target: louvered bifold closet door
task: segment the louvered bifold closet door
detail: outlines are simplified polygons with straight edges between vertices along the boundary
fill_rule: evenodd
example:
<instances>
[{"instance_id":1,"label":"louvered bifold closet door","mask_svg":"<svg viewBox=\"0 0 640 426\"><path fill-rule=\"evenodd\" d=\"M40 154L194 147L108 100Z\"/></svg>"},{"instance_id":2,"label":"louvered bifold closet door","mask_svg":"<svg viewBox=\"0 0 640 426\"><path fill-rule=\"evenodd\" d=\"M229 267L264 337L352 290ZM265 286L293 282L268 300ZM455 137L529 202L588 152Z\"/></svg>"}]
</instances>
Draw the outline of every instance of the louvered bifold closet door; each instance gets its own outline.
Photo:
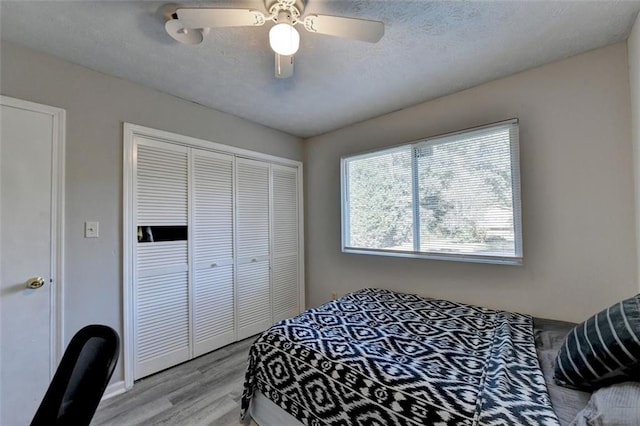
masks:
<instances>
[{"instance_id":1,"label":"louvered bifold closet door","mask_svg":"<svg viewBox=\"0 0 640 426\"><path fill-rule=\"evenodd\" d=\"M298 190L298 169L293 167L272 165L272 188L273 200L272 235L273 241L272 248L273 268L272 275L272 296L273 318L274 322L297 315L300 309L299 302L299 221Z\"/></svg>"},{"instance_id":2,"label":"louvered bifold closet door","mask_svg":"<svg viewBox=\"0 0 640 426\"><path fill-rule=\"evenodd\" d=\"M188 254L187 240L180 232L172 233L176 237L160 239L156 238L168 229L187 231L187 213L188 167L187 148L137 137L134 141L137 155L135 183L134 207L138 238L135 250L134 304L135 308L134 323L134 379L140 378L189 359Z\"/></svg>"},{"instance_id":3,"label":"louvered bifold closet door","mask_svg":"<svg viewBox=\"0 0 640 426\"><path fill-rule=\"evenodd\" d=\"M192 154L192 190L194 273L193 286L194 356L198 356L235 341L234 336L233 235L233 156L193 149Z\"/></svg>"},{"instance_id":4,"label":"louvered bifold closet door","mask_svg":"<svg viewBox=\"0 0 640 426\"><path fill-rule=\"evenodd\" d=\"M238 340L251 336L264 330L271 325L271 315L269 253L269 164L258 161L236 158L236 207L237 277L237 336Z\"/></svg>"}]
</instances>

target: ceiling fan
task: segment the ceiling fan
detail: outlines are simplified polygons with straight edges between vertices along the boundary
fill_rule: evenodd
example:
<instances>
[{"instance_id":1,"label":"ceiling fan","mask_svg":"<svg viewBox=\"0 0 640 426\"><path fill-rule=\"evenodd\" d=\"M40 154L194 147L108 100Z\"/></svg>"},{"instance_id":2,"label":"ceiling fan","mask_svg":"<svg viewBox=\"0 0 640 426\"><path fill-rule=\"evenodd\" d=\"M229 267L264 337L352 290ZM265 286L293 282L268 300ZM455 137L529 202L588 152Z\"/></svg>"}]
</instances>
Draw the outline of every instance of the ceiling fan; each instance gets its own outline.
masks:
<instances>
[{"instance_id":1,"label":"ceiling fan","mask_svg":"<svg viewBox=\"0 0 640 426\"><path fill-rule=\"evenodd\" d=\"M374 43L380 40L384 33L384 24L380 21L325 15L314 14L301 17L307 0L264 0L268 15L258 10L227 8L176 8L165 25L165 29L172 38L184 44L200 44L211 28L246 26L261 26L271 19L275 24L269 32L270 47L275 51L275 74L277 78L289 78L293 73L293 56L299 48L299 34L294 26L300 22L308 32L354 39Z\"/></svg>"}]
</instances>

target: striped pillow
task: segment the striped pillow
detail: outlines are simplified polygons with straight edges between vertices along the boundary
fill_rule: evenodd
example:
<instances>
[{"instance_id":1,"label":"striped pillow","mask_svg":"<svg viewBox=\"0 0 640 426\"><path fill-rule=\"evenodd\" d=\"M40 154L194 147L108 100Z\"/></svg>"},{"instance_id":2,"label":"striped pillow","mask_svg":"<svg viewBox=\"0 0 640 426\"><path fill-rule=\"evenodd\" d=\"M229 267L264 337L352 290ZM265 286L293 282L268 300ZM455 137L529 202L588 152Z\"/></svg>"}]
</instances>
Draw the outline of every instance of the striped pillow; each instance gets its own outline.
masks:
<instances>
[{"instance_id":1,"label":"striped pillow","mask_svg":"<svg viewBox=\"0 0 640 426\"><path fill-rule=\"evenodd\" d=\"M556 358L555 373L554 377L557 384L567 387L588 390L592 390L605 385L628 380L640 380L640 294L622 301L596 314L574 328L567 336Z\"/></svg>"}]
</instances>

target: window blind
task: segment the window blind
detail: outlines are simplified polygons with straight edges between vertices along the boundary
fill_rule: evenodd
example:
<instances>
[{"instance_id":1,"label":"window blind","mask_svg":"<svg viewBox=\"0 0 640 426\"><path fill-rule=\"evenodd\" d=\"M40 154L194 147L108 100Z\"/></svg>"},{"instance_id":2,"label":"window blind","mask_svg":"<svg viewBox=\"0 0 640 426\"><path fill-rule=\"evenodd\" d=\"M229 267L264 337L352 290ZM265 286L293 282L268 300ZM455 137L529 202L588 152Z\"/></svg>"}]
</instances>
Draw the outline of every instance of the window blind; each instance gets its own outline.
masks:
<instances>
[{"instance_id":1,"label":"window blind","mask_svg":"<svg viewBox=\"0 0 640 426\"><path fill-rule=\"evenodd\" d=\"M501 263L520 263L522 258L518 137L518 120L505 122L423 140L390 149L343 158L342 170L343 230L343 251L354 252Z\"/></svg>"}]
</instances>

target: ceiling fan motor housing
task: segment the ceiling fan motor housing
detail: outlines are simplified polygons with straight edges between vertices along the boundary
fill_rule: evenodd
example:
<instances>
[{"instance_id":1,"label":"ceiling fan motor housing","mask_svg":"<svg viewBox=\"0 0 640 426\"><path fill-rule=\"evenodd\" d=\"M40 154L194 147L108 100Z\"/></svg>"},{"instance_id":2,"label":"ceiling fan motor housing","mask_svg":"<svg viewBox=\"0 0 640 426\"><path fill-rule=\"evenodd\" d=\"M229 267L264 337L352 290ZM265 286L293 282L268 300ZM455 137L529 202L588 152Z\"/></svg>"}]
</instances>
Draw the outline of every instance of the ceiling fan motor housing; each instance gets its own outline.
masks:
<instances>
[{"instance_id":1,"label":"ceiling fan motor housing","mask_svg":"<svg viewBox=\"0 0 640 426\"><path fill-rule=\"evenodd\" d=\"M295 25L303 12L306 4L306 0L265 0L265 6L270 15L275 16L275 21L280 23L281 12L288 12L290 19L290 24Z\"/></svg>"}]
</instances>

